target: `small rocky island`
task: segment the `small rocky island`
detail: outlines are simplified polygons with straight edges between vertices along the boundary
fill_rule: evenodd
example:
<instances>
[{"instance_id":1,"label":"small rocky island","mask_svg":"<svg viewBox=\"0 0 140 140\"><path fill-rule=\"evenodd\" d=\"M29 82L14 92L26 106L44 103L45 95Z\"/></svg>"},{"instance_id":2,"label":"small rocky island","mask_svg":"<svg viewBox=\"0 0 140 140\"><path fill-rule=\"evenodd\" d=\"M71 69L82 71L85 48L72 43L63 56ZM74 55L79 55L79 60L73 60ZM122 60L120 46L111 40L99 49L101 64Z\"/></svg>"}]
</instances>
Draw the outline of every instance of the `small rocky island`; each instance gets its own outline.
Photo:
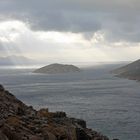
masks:
<instances>
[{"instance_id":1,"label":"small rocky island","mask_svg":"<svg viewBox=\"0 0 140 140\"><path fill-rule=\"evenodd\" d=\"M140 81L140 60L138 60L136 61L131 63L127 65L117 69L113 70L112 72L116 74L116 76L125 78L133 80L137 80Z\"/></svg>"},{"instance_id":2,"label":"small rocky island","mask_svg":"<svg viewBox=\"0 0 140 140\"><path fill-rule=\"evenodd\" d=\"M109 138L93 130L89 129L86 127L86 123L84 120L72 118L67 117L66 113L64 112L49 112L47 108L41 109L37 111L31 106L27 106L8 91L4 89L4 88L1 84L0 87L0 140L109 140ZM118 139L113 139L116 140Z\"/></svg>"},{"instance_id":3,"label":"small rocky island","mask_svg":"<svg viewBox=\"0 0 140 140\"><path fill-rule=\"evenodd\" d=\"M67 73L80 72L80 69L77 67L73 65L68 65L60 64L54 63L56 64L51 64L47 66L40 68L34 71L34 73L38 73L49 74L54 74L63 73Z\"/></svg>"}]
</instances>

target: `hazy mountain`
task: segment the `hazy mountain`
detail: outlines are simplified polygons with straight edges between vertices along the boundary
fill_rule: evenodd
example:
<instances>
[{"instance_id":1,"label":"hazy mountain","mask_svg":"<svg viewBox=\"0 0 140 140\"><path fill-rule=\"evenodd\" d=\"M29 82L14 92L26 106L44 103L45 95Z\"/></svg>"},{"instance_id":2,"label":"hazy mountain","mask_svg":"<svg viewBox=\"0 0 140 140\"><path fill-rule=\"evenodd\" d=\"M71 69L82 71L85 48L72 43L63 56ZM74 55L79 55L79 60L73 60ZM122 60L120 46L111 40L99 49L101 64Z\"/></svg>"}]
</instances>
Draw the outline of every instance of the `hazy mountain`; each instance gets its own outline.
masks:
<instances>
[{"instance_id":1,"label":"hazy mountain","mask_svg":"<svg viewBox=\"0 0 140 140\"><path fill-rule=\"evenodd\" d=\"M34 62L34 60L27 58L23 56L19 56L11 55L13 56L1 57L0 58L0 65L5 65L3 66L8 65L24 65L33 64Z\"/></svg>"},{"instance_id":2,"label":"hazy mountain","mask_svg":"<svg viewBox=\"0 0 140 140\"><path fill-rule=\"evenodd\" d=\"M76 72L80 72L80 69L77 67L73 65L67 65L59 64L55 63L57 64L52 64L41 68L34 71L35 73L39 73L54 74L61 73Z\"/></svg>"},{"instance_id":3,"label":"hazy mountain","mask_svg":"<svg viewBox=\"0 0 140 140\"><path fill-rule=\"evenodd\" d=\"M128 78L129 79L140 80L140 60L138 60L136 61L131 63L127 65L120 68L116 69L112 71L114 73L118 75L116 76Z\"/></svg>"}]
</instances>

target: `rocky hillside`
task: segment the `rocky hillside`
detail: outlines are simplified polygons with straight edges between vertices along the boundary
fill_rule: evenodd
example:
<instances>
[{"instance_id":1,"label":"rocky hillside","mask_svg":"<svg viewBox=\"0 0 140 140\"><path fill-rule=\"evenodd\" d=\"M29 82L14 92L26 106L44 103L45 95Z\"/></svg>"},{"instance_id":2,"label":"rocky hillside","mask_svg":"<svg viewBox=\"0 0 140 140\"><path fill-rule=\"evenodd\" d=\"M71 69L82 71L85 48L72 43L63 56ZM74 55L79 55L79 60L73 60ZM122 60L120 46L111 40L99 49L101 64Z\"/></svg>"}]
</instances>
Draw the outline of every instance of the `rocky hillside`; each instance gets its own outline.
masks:
<instances>
[{"instance_id":1,"label":"rocky hillside","mask_svg":"<svg viewBox=\"0 0 140 140\"><path fill-rule=\"evenodd\" d=\"M76 72L80 72L80 69L77 67L73 65L67 65L59 64L55 63L57 64L52 64L41 68L34 71L35 73L39 73L54 74L61 73Z\"/></svg>"},{"instance_id":2,"label":"rocky hillside","mask_svg":"<svg viewBox=\"0 0 140 140\"><path fill-rule=\"evenodd\" d=\"M65 112L58 112L52 113L54 112L49 112L48 109L41 109L38 111L29 106L26 105L20 101L14 96L3 88L4 87L0 85L0 140L109 140L107 137L97 132L87 128L86 126L86 122L83 120L72 118L68 118Z\"/></svg>"},{"instance_id":3,"label":"rocky hillside","mask_svg":"<svg viewBox=\"0 0 140 140\"><path fill-rule=\"evenodd\" d=\"M134 80L140 80L140 60L138 60L134 62L122 67L112 71L112 72L116 74L117 76L126 78Z\"/></svg>"}]
</instances>

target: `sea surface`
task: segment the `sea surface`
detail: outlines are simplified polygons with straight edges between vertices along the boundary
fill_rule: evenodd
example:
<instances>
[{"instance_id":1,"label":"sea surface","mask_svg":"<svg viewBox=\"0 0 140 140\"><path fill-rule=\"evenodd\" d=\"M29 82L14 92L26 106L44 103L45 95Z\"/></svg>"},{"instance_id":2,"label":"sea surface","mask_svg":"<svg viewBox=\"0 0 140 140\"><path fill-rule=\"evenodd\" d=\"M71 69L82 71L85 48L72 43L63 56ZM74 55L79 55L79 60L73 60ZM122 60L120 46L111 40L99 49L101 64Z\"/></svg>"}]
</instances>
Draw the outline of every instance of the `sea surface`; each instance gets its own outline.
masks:
<instances>
[{"instance_id":1,"label":"sea surface","mask_svg":"<svg viewBox=\"0 0 140 140\"><path fill-rule=\"evenodd\" d=\"M38 109L42 107L47 107L51 111L65 111L70 117L74 117L83 119L87 121L87 126L96 130L112 138L118 138L121 140L140 140L140 83L136 81L115 77L110 71L118 66L116 65L102 65L98 66L94 66L90 68L83 68L80 73L58 74L50 75L38 74L32 73L33 69L0 68L0 84L4 85L6 89L10 90L14 95L25 103L34 106L34 108Z\"/></svg>"}]
</instances>

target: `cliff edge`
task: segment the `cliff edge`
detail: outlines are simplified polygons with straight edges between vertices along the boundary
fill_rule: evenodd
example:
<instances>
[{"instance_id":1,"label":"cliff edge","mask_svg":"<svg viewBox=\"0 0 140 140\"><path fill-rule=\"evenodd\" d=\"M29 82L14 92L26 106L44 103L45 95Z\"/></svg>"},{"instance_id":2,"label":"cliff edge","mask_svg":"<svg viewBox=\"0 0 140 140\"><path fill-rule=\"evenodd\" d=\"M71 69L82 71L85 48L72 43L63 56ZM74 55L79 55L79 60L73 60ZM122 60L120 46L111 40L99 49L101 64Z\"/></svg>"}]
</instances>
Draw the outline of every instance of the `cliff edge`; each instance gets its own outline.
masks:
<instances>
[{"instance_id":1,"label":"cliff edge","mask_svg":"<svg viewBox=\"0 0 140 140\"><path fill-rule=\"evenodd\" d=\"M8 91L5 90L1 84L0 86L0 140L109 140L108 137L104 136L101 134L93 130L87 128L86 126L86 122L83 120L72 118L68 118L65 112L49 112L47 108L38 110L33 109L33 107L25 105L24 103L19 100L13 95Z\"/></svg>"}]
</instances>

